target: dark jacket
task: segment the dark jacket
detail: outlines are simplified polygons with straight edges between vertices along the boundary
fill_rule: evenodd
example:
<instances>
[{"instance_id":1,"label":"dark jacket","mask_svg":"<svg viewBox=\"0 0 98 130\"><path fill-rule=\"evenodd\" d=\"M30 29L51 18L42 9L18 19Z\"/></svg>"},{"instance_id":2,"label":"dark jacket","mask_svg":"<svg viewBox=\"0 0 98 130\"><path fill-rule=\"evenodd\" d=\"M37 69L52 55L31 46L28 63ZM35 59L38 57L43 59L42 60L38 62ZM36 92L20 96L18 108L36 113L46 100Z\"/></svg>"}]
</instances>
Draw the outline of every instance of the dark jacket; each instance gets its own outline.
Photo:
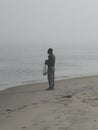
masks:
<instances>
[{"instance_id":1,"label":"dark jacket","mask_svg":"<svg viewBox=\"0 0 98 130\"><path fill-rule=\"evenodd\" d=\"M48 58L49 59L45 61L45 64L48 65L48 69L50 67L54 67L55 65L55 56L53 54L49 54Z\"/></svg>"}]
</instances>

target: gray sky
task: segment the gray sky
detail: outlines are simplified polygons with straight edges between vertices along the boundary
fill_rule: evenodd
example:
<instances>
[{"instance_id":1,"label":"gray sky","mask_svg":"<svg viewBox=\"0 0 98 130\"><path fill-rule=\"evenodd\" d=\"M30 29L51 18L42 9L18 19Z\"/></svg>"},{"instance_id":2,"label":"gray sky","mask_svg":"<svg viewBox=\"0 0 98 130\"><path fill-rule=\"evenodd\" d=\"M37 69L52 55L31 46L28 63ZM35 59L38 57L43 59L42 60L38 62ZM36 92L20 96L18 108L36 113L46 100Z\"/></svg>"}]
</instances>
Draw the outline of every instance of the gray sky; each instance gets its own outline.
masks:
<instances>
[{"instance_id":1,"label":"gray sky","mask_svg":"<svg viewBox=\"0 0 98 130\"><path fill-rule=\"evenodd\" d=\"M67 44L98 44L98 0L0 0L0 43L29 43L34 43L32 44L39 43L53 43L62 44L60 43Z\"/></svg>"}]
</instances>

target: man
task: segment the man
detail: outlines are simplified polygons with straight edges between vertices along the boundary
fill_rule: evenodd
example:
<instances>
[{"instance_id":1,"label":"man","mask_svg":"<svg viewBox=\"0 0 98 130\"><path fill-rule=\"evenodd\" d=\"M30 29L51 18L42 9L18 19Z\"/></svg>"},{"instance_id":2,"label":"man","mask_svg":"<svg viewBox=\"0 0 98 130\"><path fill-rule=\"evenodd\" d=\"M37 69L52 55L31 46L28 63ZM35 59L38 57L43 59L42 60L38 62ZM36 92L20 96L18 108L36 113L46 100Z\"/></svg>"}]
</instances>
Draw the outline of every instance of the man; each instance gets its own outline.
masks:
<instances>
[{"instance_id":1,"label":"man","mask_svg":"<svg viewBox=\"0 0 98 130\"><path fill-rule=\"evenodd\" d=\"M50 90L54 89L54 80L55 66L55 57L53 53L53 49L51 48L49 48L47 52L49 55L48 56L48 60L45 61L45 65L49 66L48 67L48 75L47 73L48 78L49 88L46 90Z\"/></svg>"}]
</instances>

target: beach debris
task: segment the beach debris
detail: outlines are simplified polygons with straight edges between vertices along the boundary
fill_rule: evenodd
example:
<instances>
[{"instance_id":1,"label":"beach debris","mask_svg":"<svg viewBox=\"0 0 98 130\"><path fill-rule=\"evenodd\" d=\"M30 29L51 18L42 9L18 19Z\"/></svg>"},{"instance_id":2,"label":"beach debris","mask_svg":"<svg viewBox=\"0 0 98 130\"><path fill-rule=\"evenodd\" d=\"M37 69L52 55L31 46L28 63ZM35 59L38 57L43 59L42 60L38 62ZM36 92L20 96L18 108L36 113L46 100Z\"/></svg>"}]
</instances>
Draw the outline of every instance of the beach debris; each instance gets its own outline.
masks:
<instances>
[{"instance_id":1,"label":"beach debris","mask_svg":"<svg viewBox=\"0 0 98 130\"><path fill-rule=\"evenodd\" d=\"M63 96L62 98L72 98L72 95L65 95L67 96Z\"/></svg>"},{"instance_id":2,"label":"beach debris","mask_svg":"<svg viewBox=\"0 0 98 130\"><path fill-rule=\"evenodd\" d=\"M12 112L12 110L10 109L6 109L7 112Z\"/></svg>"},{"instance_id":3,"label":"beach debris","mask_svg":"<svg viewBox=\"0 0 98 130\"><path fill-rule=\"evenodd\" d=\"M6 108L6 112L9 114L10 114L14 111L8 108L7 110Z\"/></svg>"}]
</instances>

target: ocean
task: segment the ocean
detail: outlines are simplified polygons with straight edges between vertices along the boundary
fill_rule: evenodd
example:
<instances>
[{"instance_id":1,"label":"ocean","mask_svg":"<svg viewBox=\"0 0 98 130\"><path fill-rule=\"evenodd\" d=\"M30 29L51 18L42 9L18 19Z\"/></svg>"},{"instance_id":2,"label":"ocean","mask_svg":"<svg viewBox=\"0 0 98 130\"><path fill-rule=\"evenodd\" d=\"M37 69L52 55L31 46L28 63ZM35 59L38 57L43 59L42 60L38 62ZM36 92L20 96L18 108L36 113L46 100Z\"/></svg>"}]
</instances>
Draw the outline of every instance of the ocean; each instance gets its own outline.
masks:
<instances>
[{"instance_id":1,"label":"ocean","mask_svg":"<svg viewBox=\"0 0 98 130\"><path fill-rule=\"evenodd\" d=\"M61 79L77 77L94 75L98 75L98 46L84 46L86 45L81 46L77 45L73 46L64 44L57 44L59 45L53 44L54 45L48 44L37 44L31 43L33 44L1 44L0 47L0 90L2 90L11 87L24 84L29 84L37 82L43 82L47 81L47 77L42 75L42 70L44 63L44 62L47 58L47 49L51 47L54 49L54 53L56 57L56 64L55 68L56 68L55 74L55 78L58 80Z\"/></svg>"}]
</instances>

